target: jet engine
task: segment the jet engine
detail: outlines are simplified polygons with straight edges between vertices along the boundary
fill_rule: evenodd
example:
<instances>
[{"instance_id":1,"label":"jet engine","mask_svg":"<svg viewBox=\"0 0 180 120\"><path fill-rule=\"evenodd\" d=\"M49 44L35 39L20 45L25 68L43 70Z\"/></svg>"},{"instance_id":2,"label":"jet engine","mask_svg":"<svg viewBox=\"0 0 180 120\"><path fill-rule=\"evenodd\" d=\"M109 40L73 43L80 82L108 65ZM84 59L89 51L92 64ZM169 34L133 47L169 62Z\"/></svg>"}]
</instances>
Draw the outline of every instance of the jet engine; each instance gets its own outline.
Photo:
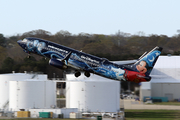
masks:
<instances>
[{"instance_id":1,"label":"jet engine","mask_svg":"<svg viewBox=\"0 0 180 120\"><path fill-rule=\"evenodd\" d=\"M50 58L49 64L52 66L62 69L67 69L67 67L62 61L52 58L51 60Z\"/></svg>"}]
</instances>

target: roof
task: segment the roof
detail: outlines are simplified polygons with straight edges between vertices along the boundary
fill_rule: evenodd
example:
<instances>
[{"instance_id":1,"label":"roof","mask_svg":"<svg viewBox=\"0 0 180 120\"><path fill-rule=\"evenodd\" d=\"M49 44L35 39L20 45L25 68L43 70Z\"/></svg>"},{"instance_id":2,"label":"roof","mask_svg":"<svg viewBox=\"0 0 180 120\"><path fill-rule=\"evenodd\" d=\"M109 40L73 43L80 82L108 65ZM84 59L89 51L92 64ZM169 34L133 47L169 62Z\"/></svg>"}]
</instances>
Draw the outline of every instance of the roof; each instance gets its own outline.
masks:
<instances>
[{"instance_id":1,"label":"roof","mask_svg":"<svg viewBox=\"0 0 180 120\"><path fill-rule=\"evenodd\" d=\"M28 75L25 73L9 73L5 74L0 74L1 75L11 75L9 76L14 75L12 76L19 75Z\"/></svg>"},{"instance_id":2,"label":"roof","mask_svg":"<svg viewBox=\"0 0 180 120\"><path fill-rule=\"evenodd\" d=\"M86 77L82 72L81 76L80 76L76 78L74 75L75 74L66 74L66 79L67 81L65 82L74 82L72 81L79 82L119 82L121 81L117 81L106 78L93 74L90 75L92 76L88 77L90 78Z\"/></svg>"},{"instance_id":3,"label":"roof","mask_svg":"<svg viewBox=\"0 0 180 120\"><path fill-rule=\"evenodd\" d=\"M180 56L159 56L159 58L156 63L150 75L152 77L151 82L171 82L169 83L176 82L180 82Z\"/></svg>"},{"instance_id":4,"label":"roof","mask_svg":"<svg viewBox=\"0 0 180 120\"><path fill-rule=\"evenodd\" d=\"M155 68L180 68L180 63L179 65L180 61L180 56L159 56L159 57L154 67Z\"/></svg>"},{"instance_id":5,"label":"roof","mask_svg":"<svg viewBox=\"0 0 180 120\"><path fill-rule=\"evenodd\" d=\"M153 79L149 82L152 83L180 83L180 80L172 79Z\"/></svg>"}]
</instances>

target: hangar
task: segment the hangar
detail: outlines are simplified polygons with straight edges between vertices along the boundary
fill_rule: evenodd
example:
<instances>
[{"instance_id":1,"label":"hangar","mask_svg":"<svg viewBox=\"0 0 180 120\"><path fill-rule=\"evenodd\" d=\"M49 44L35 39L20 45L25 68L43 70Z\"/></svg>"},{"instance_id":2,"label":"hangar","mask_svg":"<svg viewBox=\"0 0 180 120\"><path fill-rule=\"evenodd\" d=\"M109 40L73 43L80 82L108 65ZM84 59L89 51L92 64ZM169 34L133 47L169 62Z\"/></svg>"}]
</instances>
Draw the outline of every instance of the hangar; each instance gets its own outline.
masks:
<instances>
[{"instance_id":1,"label":"hangar","mask_svg":"<svg viewBox=\"0 0 180 120\"><path fill-rule=\"evenodd\" d=\"M157 99L163 102L170 101L179 101L180 97L180 91L179 93L180 87L180 56L173 56L169 55L167 56L160 56L154 68L151 73L152 78L150 82L142 82L140 88L140 98L141 100L145 100L146 97L150 97L155 100L157 100Z\"/></svg>"}]
</instances>

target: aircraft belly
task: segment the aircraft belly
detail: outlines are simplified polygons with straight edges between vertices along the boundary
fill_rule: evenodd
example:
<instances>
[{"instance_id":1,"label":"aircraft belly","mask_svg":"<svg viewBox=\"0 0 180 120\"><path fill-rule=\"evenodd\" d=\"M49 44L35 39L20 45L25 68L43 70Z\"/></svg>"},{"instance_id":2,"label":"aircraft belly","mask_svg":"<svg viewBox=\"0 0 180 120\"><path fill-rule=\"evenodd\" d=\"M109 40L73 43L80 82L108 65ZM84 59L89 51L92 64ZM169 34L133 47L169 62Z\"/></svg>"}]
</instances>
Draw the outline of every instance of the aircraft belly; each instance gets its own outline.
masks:
<instances>
[{"instance_id":1,"label":"aircraft belly","mask_svg":"<svg viewBox=\"0 0 180 120\"><path fill-rule=\"evenodd\" d=\"M108 67L112 69L107 69L100 67L99 67L95 69L97 70L93 69L94 73L98 74L107 78L113 79L116 80L125 80L124 75L125 71L119 68L115 68L111 66L112 67Z\"/></svg>"},{"instance_id":2,"label":"aircraft belly","mask_svg":"<svg viewBox=\"0 0 180 120\"><path fill-rule=\"evenodd\" d=\"M68 66L78 70L83 70L81 69L80 68L73 65L69 63L68 62Z\"/></svg>"}]
</instances>

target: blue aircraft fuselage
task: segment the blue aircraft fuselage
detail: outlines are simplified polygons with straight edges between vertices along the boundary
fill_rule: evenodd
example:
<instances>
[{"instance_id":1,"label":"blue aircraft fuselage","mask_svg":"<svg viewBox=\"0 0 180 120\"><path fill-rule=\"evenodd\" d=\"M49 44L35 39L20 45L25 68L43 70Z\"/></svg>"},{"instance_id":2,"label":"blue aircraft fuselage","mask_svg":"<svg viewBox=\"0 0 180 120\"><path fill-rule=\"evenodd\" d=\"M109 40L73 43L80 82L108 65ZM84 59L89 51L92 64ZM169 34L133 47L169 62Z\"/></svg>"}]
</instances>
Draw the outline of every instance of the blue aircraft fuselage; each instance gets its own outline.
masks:
<instances>
[{"instance_id":1,"label":"blue aircraft fuselage","mask_svg":"<svg viewBox=\"0 0 180 120\"><path fill-rule=\"evenodd\" d=\"M149 81L150 79L148 75L143 74L135 68L135 65L128 65L130 66L124 65L120 65L113 63L109 61L105 58L101 58L79 51L75 50L71 48L45 40L37 38L33 38L29 37L18 41L18 44L23 48L26 53L34 53L45 57L50 59L49 64L58 68L63 69L72 68L76 70L76 72L75 76L78 77L80 74L79 70L80 71L84 71L86 76L89 77L91 72L92 73L108 78L115 80L131 81L138 82L145 81ZM157 59L161 52L160 51L162 50L155 49L157 54L153 54L153 58Z\"/></svg>"}]
</instances>

